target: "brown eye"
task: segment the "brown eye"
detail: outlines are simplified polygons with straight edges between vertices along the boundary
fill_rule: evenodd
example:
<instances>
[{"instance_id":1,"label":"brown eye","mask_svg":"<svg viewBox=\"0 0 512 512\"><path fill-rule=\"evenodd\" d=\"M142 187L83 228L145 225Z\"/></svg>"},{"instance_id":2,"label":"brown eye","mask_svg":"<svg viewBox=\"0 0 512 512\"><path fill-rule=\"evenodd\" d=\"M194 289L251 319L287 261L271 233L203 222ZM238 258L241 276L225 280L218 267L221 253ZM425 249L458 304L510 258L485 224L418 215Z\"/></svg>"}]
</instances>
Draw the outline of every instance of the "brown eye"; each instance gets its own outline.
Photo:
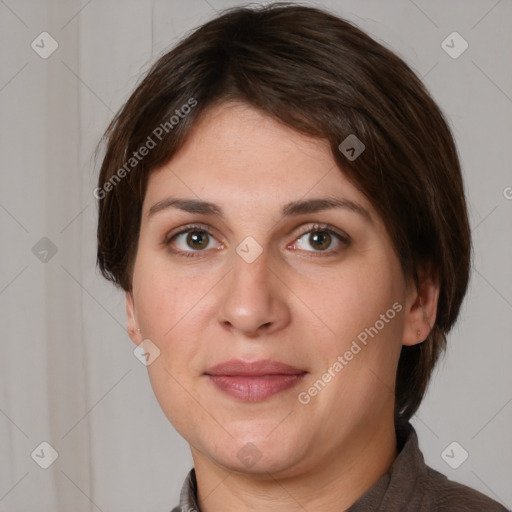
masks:
<instances>
[{"instance_id":1,"label":"brown eye","mask_svg":"<svg viewBox=\"0 0 512 512\"><path fill-rule=\"evenodd\" d=\"M209 240L209 235L206 231L200 230L194 230L188 232L186 239L186 244L191 248L197 250L203 249L208 246Z\"/></svg>"},{"instance_id":2,"label":"brown eye","mask_svg":"<svg viewBox=\"0 0 512 512\"><path fill-rule=\"evenodd\" d=\"M310 245L316 249L321 250L325 250L330 246L332 239L330 234L326 231L318 231L310 233L309 237L309 241Z\"/></svg>"},{"instance_id":3,"label":"brown eye","mask_svg":"<svg viewBox=\"0 0 512 512\"><path fill-rule=\"evenodd\" d=\"M350 240L347 235L343 235L331 229L317 225L307 231L306 231L298 238L296 240L292 248L296 248L311 253L318 253L318 255L332 255L339 252L344 247L348 247L350 244Z\"/></svg>"},{"instance_id":4,"label":"brown eye","mask_svg":"<svg viewBox=\"0 0 512 512\"><path fill-rule=\"evenodd\" d=\"M196 257L208 252L208 250L215 248L222 248L222 244L218 242L214 236L206 229L198 225L185 226L180 232L166 238L164 243L172 253L182 256L191 257Z\"/></svg>"}]
</instances>

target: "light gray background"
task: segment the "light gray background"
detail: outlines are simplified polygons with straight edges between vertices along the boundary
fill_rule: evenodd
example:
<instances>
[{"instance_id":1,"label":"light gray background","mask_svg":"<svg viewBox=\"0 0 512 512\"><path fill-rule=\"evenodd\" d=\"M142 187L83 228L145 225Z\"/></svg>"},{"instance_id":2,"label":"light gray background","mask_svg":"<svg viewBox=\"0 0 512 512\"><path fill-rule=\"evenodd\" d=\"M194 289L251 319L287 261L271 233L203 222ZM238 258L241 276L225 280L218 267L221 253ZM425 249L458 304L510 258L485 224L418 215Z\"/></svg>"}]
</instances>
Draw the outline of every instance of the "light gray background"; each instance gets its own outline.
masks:
<instances>
[{"instance_id":1,"label":"light gray background","mask_svg":"<svg viewBox=\"0 0 512 512\"><path fill-rule=\"evenodd\" d=\"M100 135L151 62L178 39L235 1L81 0L54 1L0 0L0 217L1 241L0 270L0 512L87 511L167 511L177 503L181 484L192 463L187 444L174 432L154 398L144 366L133 355L134 346L125 331L124 296L100 277L95 267L96 204L92 194L99 170L91 156ZM475 261L469 292L458 325L450 336L448 353L438 368L428 394L414 422L427 463L457 481L465 483L512 507L512 272L512 170L512 4L511 0L449 1L316 1L354 22L405 59L422 78L446 114L456 138L464 170L474 237ZM60 455L48 470L41 469L30 455L42 441L48 441ZM469 458L456 470L449 468L440 454L454 440L469 452ZM60 45L48 59L42 59L30 46L41 31L48 31ZM441 42L455 30L470 44L468 50L455 60L442 49ZM56 245L57 253L44 264L32 253L33 246L45 235Z\"/></svg>"}]
</instances>

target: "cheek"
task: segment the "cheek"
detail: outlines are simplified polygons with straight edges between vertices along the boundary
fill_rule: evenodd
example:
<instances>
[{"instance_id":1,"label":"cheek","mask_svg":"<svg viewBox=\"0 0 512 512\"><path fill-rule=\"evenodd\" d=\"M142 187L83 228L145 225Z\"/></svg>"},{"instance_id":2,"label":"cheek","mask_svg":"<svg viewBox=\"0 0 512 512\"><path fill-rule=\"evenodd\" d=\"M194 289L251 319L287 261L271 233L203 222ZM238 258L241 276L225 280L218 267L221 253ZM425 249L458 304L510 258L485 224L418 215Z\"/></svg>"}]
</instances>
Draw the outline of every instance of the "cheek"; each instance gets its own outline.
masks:
<instances>
[{"instance_id":1,"label":"cheek","mask_svg":"<svg viewBox=\"0 0 512 512\"><path fill-rule=\"evenodd\" d=\"M180 434L186 439L190 437L192 431L201 430L200 425L207 420L201 407L199 393L186 371L186 364L181 364L177 361L173 368L167 362L162 355L148 367L148 374L153 391L161 409L169 421Z\"/></svg>"},{"instance_id":2,"label":"cheek","mask_svg":"<svg viewBox=\"0 0 512 512\"><path fill-rule=\"evenodd\" d=\"M147 367L150 382L156 398L163 412L179 433L188 435L191 428L190 421L201 413L197 409L197 399L199 392L194 374L194 362L200 352L201 330L201 297L204 293L200 284L156 265L154 259L151 265L145 265L141 258L137 280L137 293L135 297L138 318L145 338L149 338L159 349L160 353L153 363Z\"/></svg>"},{"instance_id":3,"label":"cheek","mask_svg":"<svg viewBox=\"0 0 512 512\"><path fill-rule=\"evenodd\" d=\"M356 260L340 268L339 272L332 272L332 270L307 281L297 281L294 286L298 296L303 297L309 308L321 322L329 339L344 343L349 342L366 329L378 322L378 328L382 325L381 315L385 315L385 320L391 320L385 323L386 328L381 330L394 335L398 333L399 322L396 321L396 311L392 307L395 302L400 302L402 298L400 292L400 276L397 272L393 261L381 257L364 260Z\"/></svg>"},{"instance_id":4,"label":"cheek","mask_svg":"<svg viewBox=\"0 0 512 512\"><path fill-rule=\"evenodd\" d=\"M313 384L318 378L332 378L324 373L330 368L336 376L317 399L317 406L336 409L336 418L350 410L355 414L359 411L373 410L376 414L392 398L397 361L400 353L403 324L403 301L401 293L401 270L393 255L368 251L365 258L355 259L340 268L340 272L311 281L309 287L305 287L300 291L308 300L308 304L327 328L323 327L323 337L317 335L315 339L322 340L321 348L315 356L318 361L321 357L322 365L317 366L317 372L311 380ZM343 358L340 363L339 356Z\"/></svg>"},{"instance_id":5,"label":"cheek","mask_svg":"<svg viewBox=\"0 0 512 512\"><path fill-rule=\"evenodd\" d=\"M197 311L201 297L207 289L207 284L204 280L187 275L169 266L164 257L151 257L142 255L137 261L134 274L134 287L138 318L141 324L141 328L146 335L162 341L170 337L181 322L186 321L189 314Z\"/></svg>"},{"instance_id":6,"label":"cheek","mask_svg":"<svg viewBox=\"0 0 512 512\"><path fill-rule=\"evenodd\" d=\"M156 265L154 260L148 265L142 257L137 263L134 275L134 294L137 318L144 338L149 339L158 347L159 355L147 369L155 395L165 412L175 410L164 403L169 400L173 403L180 403L185 398L181 387L190 377L187 373L190 361L198 350L196 333L190 331L195 328L192 315L197 314L197 308L192 307L197 303L197 289L178 274L172 274Z\"/></svg>"}]
</instances>

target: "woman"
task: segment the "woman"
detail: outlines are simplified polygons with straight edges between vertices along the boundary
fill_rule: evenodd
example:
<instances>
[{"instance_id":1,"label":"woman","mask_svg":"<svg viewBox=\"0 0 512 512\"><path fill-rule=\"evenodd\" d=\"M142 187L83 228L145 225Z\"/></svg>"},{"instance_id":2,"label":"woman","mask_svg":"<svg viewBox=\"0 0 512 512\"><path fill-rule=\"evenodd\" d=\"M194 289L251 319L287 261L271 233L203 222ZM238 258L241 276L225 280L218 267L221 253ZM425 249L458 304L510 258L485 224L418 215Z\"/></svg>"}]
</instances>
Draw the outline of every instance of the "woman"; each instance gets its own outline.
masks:
<instances>
[{"instance_id":1,"label":"woman","mask_svg":"<svg viewBox=\"0 0 512 512\"><path fill-rule=\"evenodd\" d=\"M410 419L422 400L432 371L458 313L468 284L471 242L461 171L454 142L444 117L417 77L401 59L346 21L318 9L289 4L277 4L259 9L235 8L202 26L157 61L110 125L105 135L106 150L95 195L99 199L98 262L103 275L125 290L128 331L148 369L153 390L167 418L190 445L194 462L175 511L311 510L390 511L503 511L504 507L472 489L451 481L425 465Z\"/></svg>"}]
</instances>

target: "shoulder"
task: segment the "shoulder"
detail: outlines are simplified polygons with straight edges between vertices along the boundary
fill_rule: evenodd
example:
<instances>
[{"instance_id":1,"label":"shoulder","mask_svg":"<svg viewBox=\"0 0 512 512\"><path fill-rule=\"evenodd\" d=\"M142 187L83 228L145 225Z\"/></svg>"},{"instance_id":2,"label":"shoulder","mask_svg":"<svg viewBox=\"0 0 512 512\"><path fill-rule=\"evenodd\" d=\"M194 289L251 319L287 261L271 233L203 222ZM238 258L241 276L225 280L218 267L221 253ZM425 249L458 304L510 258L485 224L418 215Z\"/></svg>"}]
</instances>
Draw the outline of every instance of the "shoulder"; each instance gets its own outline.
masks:
<instances>
[{"instance_id":1,"label":"shoulder","mask_svg":"<svg viewBox=\"0 0 512 512\"><path fill-rule=\"evenodd\" d=\"M423 455L419 447L417 435L413 426L409 423L401 423L396 424L398 455L390 470L390 483L384 502L390 510L399 510L393 505L397 503L401 506L400 510L413 510L417 512L508 512L506 508L501 504L480 492L467 486L448 479L445 475L426 465Z\"/></svg>"},{"instance_id":2,"label":"shoulder","mask_svg":"<svg viewBox=\"0 0 512 512\"><path fill-rule=\"evenodd\" d=\"M421 487L424 494L424 498L429 504L430 510L438 512L508 512L504 506L478 491L467 486L450 480L443 474L427 466Z\"/></svg>"}]
</instances>

